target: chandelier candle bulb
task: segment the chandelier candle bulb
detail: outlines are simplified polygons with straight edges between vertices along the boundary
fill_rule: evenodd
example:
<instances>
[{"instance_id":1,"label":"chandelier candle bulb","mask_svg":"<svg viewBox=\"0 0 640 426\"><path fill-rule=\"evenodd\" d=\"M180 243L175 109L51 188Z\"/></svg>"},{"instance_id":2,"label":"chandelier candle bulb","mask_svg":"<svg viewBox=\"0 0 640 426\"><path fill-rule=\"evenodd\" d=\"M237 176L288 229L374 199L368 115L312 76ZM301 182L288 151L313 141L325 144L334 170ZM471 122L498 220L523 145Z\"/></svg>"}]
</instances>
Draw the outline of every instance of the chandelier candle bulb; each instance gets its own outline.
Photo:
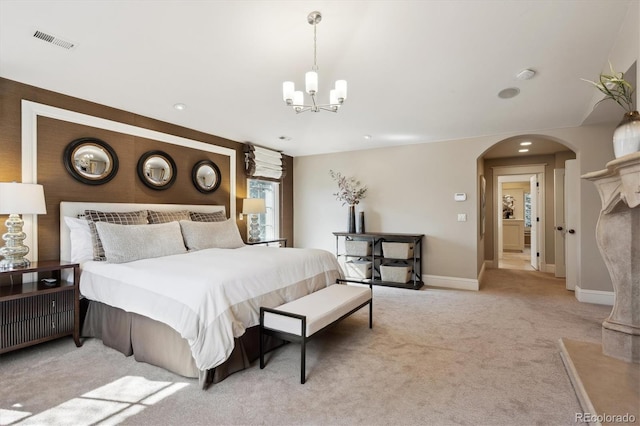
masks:
<instances>
[{"instance_id":1,"label":"chandelier candle bulb","mask_svg":"<svg viewBox=\"0 0 640 426\"><path fill-rule=\"evenodd\" d=\"M347 97L347 84L346 80L337 80L336 83L336 91L337 97L340 103L342 103Z\"/></svg>"},{"instance_id":2,"label":"chandelier candle bulb","mask_svg":"<svg viewBox=\"0 0 640 426\"><path fill-rule=\"evenodd\" d=\"M294 82L289 81L285 81L284 83L283 81L283 99L288 105L292 104L295 90L295 86Z\"/></svg>"},{"instance_id":3,"label":"chandelier candle bulb","mask_svg":"<svg viewBox=\"0 0 640 426\"><path fill-rule=\"evenodd\" d=\"M308 94L313 95L317 92L318 84L318 74L314 71L310 71L305 74L305 80L306 90Z\"/></svg>"}]
</instances>

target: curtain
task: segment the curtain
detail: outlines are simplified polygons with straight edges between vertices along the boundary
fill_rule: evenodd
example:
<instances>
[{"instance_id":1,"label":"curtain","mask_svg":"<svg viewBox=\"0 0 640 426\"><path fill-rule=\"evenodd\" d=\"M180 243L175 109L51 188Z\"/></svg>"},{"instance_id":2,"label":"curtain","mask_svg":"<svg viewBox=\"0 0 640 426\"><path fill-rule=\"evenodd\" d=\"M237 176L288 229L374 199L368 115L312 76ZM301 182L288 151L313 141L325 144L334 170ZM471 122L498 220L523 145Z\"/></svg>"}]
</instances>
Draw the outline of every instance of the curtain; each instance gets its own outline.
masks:
<instances>
[{"instance_id":1,"label":"curtain","mask_svg":"<svg viewBox=\"0 0 640 426\"><path fill-rule=\"evenodd\" d=\"M255 178L264 178L280 180L286 175L282 154L280 152L264 148L249 144L246 144L244 149L245 155L245 168L247 176Z\"/></svg>"}]
</instances>

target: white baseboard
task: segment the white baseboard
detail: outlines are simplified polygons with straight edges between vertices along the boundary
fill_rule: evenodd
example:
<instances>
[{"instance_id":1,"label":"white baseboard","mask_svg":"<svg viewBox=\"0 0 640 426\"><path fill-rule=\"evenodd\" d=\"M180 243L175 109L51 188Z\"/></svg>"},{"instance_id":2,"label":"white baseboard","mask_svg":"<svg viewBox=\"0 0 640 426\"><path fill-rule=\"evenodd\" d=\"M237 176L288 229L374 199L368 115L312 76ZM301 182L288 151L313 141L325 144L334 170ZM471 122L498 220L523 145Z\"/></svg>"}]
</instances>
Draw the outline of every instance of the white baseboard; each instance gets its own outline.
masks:
<instances>
[{"instance_id":1,"label":"white baseboard","mask_svg":"<svg viewBox=\"0 0 640 426\"><path fill-rule=\"evenodd\" d=\"M472 279L453 277L444 276L426 275L422 276L424 282L426 286L456 289L478 291L479 289L479 279Z\"/></svg>"},{"instance_id":2,"label":"white baseboard","mask_svg":"<svg viewBox=\"0 0 640 426\"><path fill-rule=\"evenodd\" d=\"M593 290L582 289L576 285L575 290L575 296L578 301L585 303L589 303L605 305L613 306L615 298L615 293L613 292Z\"/></svg>"}]
</instances>

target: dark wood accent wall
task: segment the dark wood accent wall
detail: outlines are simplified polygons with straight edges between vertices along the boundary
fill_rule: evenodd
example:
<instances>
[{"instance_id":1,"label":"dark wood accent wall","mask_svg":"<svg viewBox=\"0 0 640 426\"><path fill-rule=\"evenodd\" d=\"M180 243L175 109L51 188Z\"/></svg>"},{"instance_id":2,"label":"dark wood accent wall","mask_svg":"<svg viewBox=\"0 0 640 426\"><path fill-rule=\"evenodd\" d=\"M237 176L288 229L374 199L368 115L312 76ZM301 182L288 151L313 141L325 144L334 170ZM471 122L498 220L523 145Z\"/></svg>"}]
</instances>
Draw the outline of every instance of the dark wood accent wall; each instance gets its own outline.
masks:
<instances>
[{"instance_id":1,"label":"dark wood accent wall","mask_svg":"<svg viewBox=\"0 0 640 426\"><path fill-rule=\"evenodd\" d=\"M38 182L44 186L48 214L38 216L39 260L50 260L59 258L59 201L127 202L150 203L200 204L224 204L229 211L230 175L229 157L222 155L115 132L43 117L38 117ZM24 99L148 129L236 150L236 205L239 212L246 194L246 176L244 172L243 144L223 138L75 98L5 79L0 78L0 182L21 181L21 101ZM108 143L116 151L120 165L116 177L106 184L94 186L84 184L76 180L66 171L63 161L63 152L68 143L80 137L95 137ZM167 190L157 191L147 187L139 180L136 170L137 162L141 155L150 150L163 150L176 161L177 175L175 183ZM202 159L210 159L220 168L222 179L221 187L212 194L204 194L196 190L191 181L191 171L194 164ZM293 242L293 162L291 157L284 157L288 173L282 184L282 215L281 222L282 236ZM245 221L239 221L239 228L244 237L246 231Z\"/></svg>"}]
</instances>

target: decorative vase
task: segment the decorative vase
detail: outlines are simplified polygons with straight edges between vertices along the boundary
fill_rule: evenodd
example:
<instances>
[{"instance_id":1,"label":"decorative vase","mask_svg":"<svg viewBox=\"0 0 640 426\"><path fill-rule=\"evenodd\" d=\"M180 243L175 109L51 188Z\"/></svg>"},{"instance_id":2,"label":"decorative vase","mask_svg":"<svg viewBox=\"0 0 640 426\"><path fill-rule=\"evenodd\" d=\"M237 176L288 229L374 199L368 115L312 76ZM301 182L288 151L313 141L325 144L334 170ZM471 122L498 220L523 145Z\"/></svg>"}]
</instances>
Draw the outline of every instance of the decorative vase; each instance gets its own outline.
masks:
<instances>
[{"instance_id":1,"label":"decorative vase","mask_svg":"<svg viewBox=\"0 0 640 426\"><path fill-rule=\"evenodd\" d=\"M355 205L349 205L348 228L348 233L355 233L356 231L356 226L355 209Z\"/></svg>"},{"instance_id":2,"label":"decorative vase","mask_svg":"<svg viewBox=\"0 0 640 426\"><path fill-rule=\"evenodd\" d=\"M365 232L365 225L364 216L364 212L359 212L359 217L358 222L357 233L361 233L360 234Z\"/></svg>"},{"instance_id":3,"label":"decorative vase","mask_svg":"<svg viewBox=\"0 0 640 426\"><path fill-rule=\"evenodd\" d=\"M636 152L640 151L640 113L636 111L625 113L623 119L614 131L613 138L614 155L617 158Z\"/></svg>"}]
</instances>

